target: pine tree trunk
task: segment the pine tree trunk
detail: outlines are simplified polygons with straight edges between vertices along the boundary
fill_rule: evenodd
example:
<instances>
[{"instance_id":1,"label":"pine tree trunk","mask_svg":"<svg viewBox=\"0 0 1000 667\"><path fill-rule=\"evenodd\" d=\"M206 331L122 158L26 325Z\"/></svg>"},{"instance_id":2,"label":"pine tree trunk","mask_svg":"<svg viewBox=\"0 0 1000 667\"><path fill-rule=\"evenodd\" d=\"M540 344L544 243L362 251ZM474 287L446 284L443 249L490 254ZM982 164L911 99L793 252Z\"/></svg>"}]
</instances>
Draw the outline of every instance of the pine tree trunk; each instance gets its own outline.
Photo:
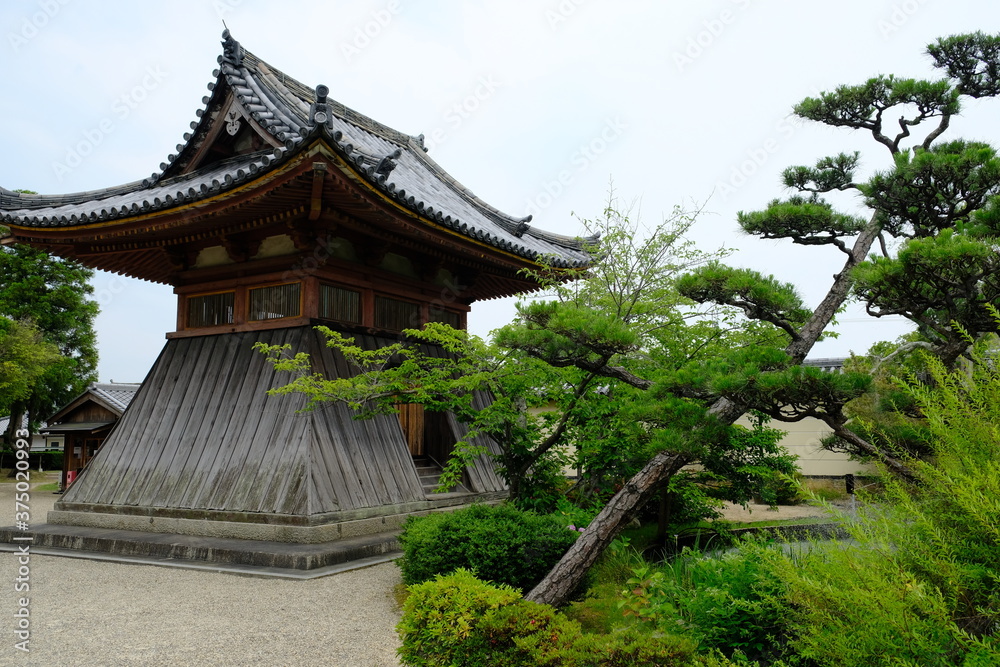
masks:
<instances>
[{"instance_id":1,"label":"pine tree trunk","mask_svg":"<svg viewBox=\"0 0 1000 667\"><path fill-rule=\"evenodd\" d=\"M586 529L550 573L526 596L527 600L556 606L564 602L583 579L586 573L634 515L676 472L688 462L683 456L661 451L618 492Z\"/></svg>"},{"instance_id":2,"label":"pine tree trunk","mask_svg":"<svg viewBox=\"0 0 1000 667\"><path fill-rule=\"evenodd\" d=\"M561 605L579 585L588 570L639 509L688 461L681 456L661 451L619 491L591 523L578 540L540 583L526 596L527 600L557 606ZM880 231L875 215L856 240L843 269L835 276L829 292L799 333L799 338L788 345L786 351L796 364L804 359L850 292L852 281L850 275L851 269L865 259ZM721 397L708 409L721 423L730 424L741 416L745 408Z\"/></svg>"}]
</instances>

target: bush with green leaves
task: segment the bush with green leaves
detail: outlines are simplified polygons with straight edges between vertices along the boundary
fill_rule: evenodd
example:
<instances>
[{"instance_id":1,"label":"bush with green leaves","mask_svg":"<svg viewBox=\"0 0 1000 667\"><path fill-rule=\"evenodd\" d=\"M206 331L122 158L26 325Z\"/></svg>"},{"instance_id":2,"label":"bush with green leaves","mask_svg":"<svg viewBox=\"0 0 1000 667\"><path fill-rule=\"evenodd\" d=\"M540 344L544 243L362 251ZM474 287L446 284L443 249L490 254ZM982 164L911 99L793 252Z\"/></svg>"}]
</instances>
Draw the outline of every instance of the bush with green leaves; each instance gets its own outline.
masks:
<instances>
[{"instance_id":1,"label":"bush with green leaves","mask_svg":"<svg viewBox=\"0 0 1000 667\"><path fill-rule=\"evenodd\" d=\"M410 587L410 594L404 604L402 620L396 628L403 641L399 653L403 664L413 667L653 667L712 665L720 667L730 663L714 659L703 662L695 660L693 642L670 635L645 635L633 629L601 635L584 635L579 625L548 606L525 601L511 587L490 585L477 579L467 569Z\"/></svg>"},{"instance_id":2,"label":"bush with green leaves","mask_svg":"<svg viewBox=\"0 0 1000 667\"><path fill-rule=\"evenodd\" d=\"M398 562L404 583L409 585L426 581L440 574L447 574L459 568L469 569L482 579L526 590L533 588L572 545L580 533L569 528L569 523L558 516L540 515L518 509L510 504L495 505L475 504L457 511L407 519L400 539L404 555Z\"/></svg>"},{"instance_id":3,"label":"bush with green leaves","mask_svg":"<svg viewBox=\"0 0 1000 667\"><path fill-rule=\"evenodd\" d=\"M866 499L858 516L845 524L854 539L853 547L815 547L808 553L794 558L775 551L761 552L773 574L783 582L792 609L790 646L801 659L819 665L895 664L926 667L960 665L968 667L1000 664L1000 370L996 362L996 340L985 339L965 366L949 371L943 362L926 355L928 378L899 385L913 397L930 435L931 458L910 461L913 479L887 477L880 497Z\"/></svg>"},{"instance_id":4,"label":"bush with green leaves","mask_svg":"<svg viewBox=\"0 0 1000 667\"><path fill-rule=\"evenodd\" d=\"M767 567L756 551L734 551L718 556L709 556L687 548L680 556L661 566L647 565L637 568L628 582L621 603L624 612L664 632L683 632L699 643L700 650L717 650L728 656L770 661L781 656L789 619L789 609L783 598L784 585Z\"/></svg>"}]
</instances>

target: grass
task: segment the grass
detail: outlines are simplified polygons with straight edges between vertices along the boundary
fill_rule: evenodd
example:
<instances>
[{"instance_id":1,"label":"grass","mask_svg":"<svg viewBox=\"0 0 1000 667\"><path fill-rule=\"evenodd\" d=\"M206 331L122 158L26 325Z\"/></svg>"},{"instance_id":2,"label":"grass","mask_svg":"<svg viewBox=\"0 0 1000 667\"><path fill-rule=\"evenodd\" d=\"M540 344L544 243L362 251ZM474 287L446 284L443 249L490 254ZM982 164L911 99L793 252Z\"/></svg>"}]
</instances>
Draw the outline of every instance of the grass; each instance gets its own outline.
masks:
<instances>
[{"instance_id":1,"label":"grass","mask_svg":"<svg viewBox=\"0 0 1000 667\"><path fill-rule=\"evenodd\" d=\"M56 482L37 485L33 490L41 492L55 492L59 490L60 483Z\"/></svg>"}]
</instances>

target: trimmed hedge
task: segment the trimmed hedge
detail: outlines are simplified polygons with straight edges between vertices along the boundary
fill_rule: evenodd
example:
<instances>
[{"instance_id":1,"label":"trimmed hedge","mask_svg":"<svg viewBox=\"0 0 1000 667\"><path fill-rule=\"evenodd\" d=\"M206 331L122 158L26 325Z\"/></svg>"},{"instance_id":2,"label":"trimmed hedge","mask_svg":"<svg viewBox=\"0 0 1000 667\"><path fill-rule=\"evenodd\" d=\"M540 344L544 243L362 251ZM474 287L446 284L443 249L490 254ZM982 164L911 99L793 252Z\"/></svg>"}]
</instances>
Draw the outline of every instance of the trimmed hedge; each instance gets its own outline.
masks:
<instances>
[{"instance_id":1,"label":"trimmed hedge","mask_svg":"<svg viewBox=\"0 0 1000 667\"><path fill-rule=\"evenodd\" d=\"M666 667L702 664L694 655L695 645L690 640L669 636L652 636L629 630L603 635L585 635L578 624L548 606L526 601L510 586L488 584L479 580L469 571L461 569L453 573L413 586L403 608L403 617L397 628L403 642L399 652L403 664L413 667L631 667ZM711 660L709 664L725 664Z\"/></svg>"},{"instance_id":2,"label":"trimmed hedge","mask_svg":"<svg viewBox=\"0 0 1000 667\"><path fill-rule=\"evenodd\" d=\"M556 517L531 513L507 504L495 505L476 504L453 512L408 518L400 539L404 555L398 562L404 583L410 585L427 581L440 574L447 574L461 568L471 570L481 579L507 585L525 591L530 590L543 578L580 535Z\"/></svg>"}]
</instances>

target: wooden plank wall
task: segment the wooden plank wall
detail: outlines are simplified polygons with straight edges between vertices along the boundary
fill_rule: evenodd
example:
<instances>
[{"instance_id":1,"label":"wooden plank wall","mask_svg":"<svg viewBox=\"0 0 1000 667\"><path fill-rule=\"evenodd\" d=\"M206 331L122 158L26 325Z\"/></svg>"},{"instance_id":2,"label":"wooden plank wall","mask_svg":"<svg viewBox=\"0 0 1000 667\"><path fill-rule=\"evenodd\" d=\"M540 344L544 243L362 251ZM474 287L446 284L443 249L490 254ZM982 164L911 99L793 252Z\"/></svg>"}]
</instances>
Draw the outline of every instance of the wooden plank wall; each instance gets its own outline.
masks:
<instances>
[{"instance_id":1,"label":"wooden plank wall","mask_svg":"<svg viewBox=\"0 0 1000 667\"><path fill-rule=\"evenodd\" d=\"M346 406L332 404L310 413L296 413L306 402L300 395L268 396L266 390L287 383L292 376L275 373L262 355L251 348L257 339L270 344L291 343L293 351L310 351L328 373L351 373L343 359L333 354L310 327L173 339L169 340L138 394L85 473L64 496L62 502L303 515L357 509L423 500L424 495L397 418L391 416L365 421L354 420ZM383 344L390 341L367 338L365 345Z\"/></svg>"},{"instance_id":2,"label":"wooden plank wall","mask_svg":"<svg viewBox=\"0 0 1000 667\"><path fill-rule=\"evenodd\" d=\"M505 491L509 488L506 483L495 471L496 464L494 458L500 454L499 445L491 438L484 436L477 436L471 441L475 444L482 446L490 454L483 454L477 457L466 469L470 491L481 493L500 491ZM454 440L456 441L465 437L468 432L467 426L458 420L453 413L448 413L448 422L451 427ZM481 409L487 405L491 399L485 392L475 392L473 406Z\"/></svg>"}]
</instances>

